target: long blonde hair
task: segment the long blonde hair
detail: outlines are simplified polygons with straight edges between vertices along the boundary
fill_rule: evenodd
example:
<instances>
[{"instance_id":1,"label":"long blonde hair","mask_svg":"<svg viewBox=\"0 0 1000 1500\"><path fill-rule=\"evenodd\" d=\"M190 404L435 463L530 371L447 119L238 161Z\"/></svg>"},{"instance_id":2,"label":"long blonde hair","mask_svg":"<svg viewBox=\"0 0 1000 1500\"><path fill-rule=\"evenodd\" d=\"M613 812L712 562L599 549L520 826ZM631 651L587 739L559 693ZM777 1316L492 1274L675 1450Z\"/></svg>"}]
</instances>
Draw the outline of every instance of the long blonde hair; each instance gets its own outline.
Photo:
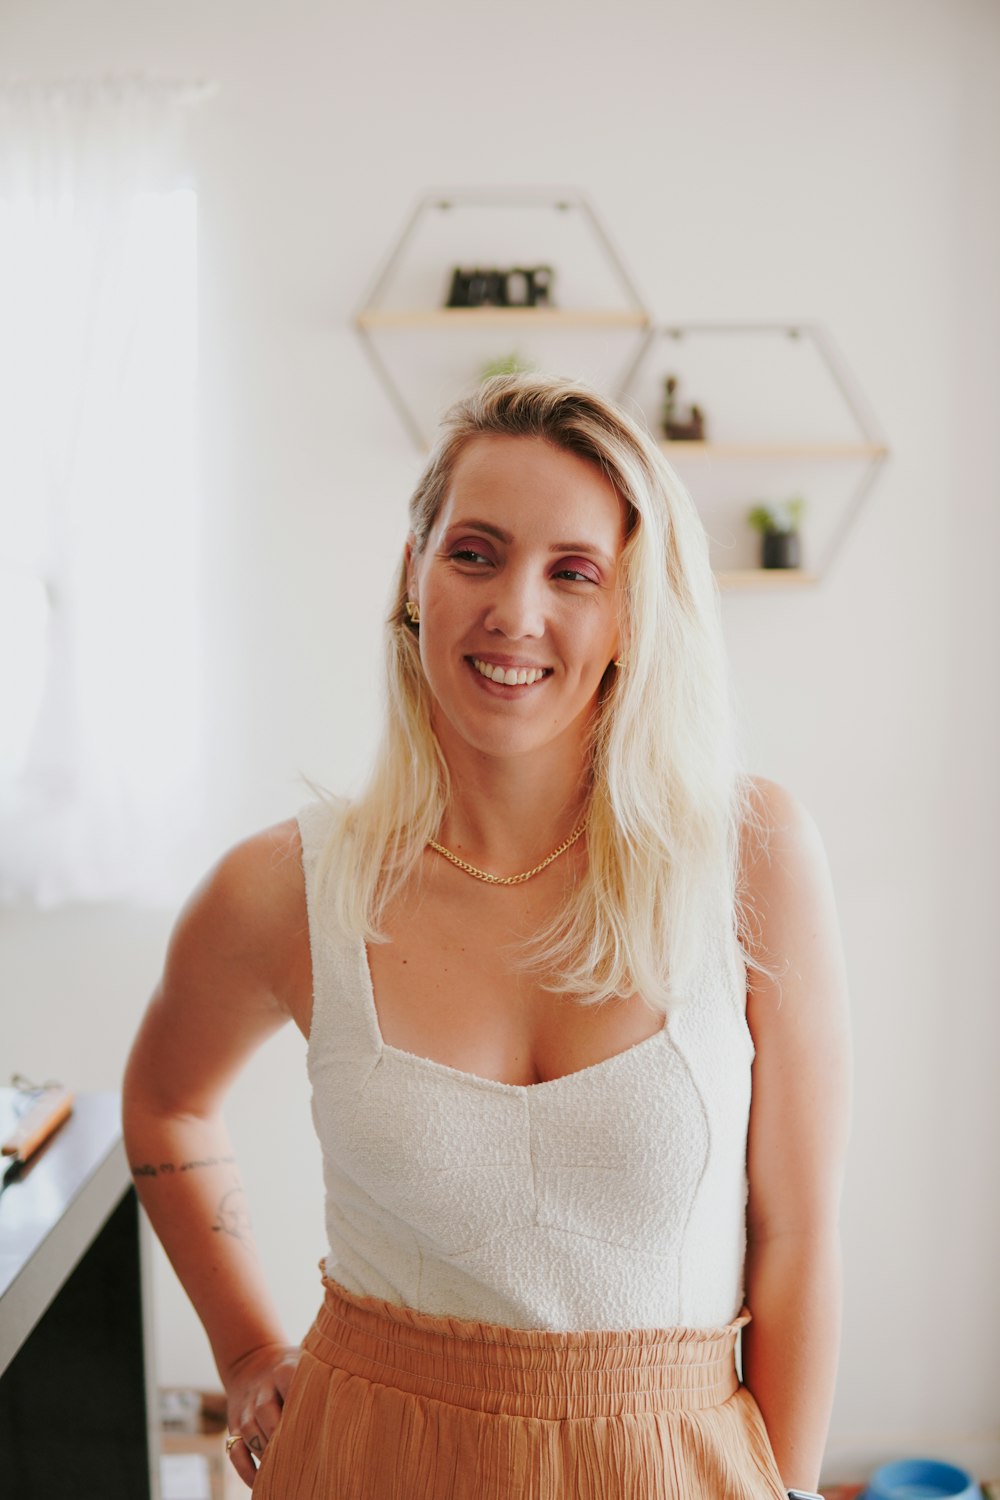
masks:
<instances>
[{"instance_id":1,"label":"long blonde hair","mask_svg":"<svg viewBox=\"0 0 1000 1500\"><path fill-rule=\"evenodd\" d=\"M592 726L586 872L553 918L516 957L550 989L591 1003L636 993L662 1012L685 996L709 932L739 931L740 828L755 817L747 780L739 769L718 595L705 532L693 503L654 442L624 411L582 384L555 377L524 374L496 376L449 410L408 508L415 555L423 550L450 485L459 453L482 434L539 437L593 463L612 483L627 507L626 539L621 558L624 663L606 672ZM386 632L387 721L368 786L353 803L340 803L318 871L333 924L376 943L389 902L416 870L428 840L437 836L449 795L449 772L432 728L431 700L414 629L406 614L407 568L400 565Z\"/></svg>"}]
</instances>

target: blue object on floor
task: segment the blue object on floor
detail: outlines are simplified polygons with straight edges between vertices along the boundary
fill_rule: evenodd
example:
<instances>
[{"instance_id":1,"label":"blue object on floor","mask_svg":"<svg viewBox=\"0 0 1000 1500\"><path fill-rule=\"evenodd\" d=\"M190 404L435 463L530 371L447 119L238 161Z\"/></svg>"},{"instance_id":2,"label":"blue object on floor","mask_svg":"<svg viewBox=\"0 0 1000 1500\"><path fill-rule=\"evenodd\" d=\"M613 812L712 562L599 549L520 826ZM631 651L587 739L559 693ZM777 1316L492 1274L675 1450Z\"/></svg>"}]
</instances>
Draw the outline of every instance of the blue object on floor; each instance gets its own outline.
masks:
<instances>
[{"instance_id":1,"label":"blue object on floor","mask_svg":"<svg viewBox=\"0 0 1000 1500\"><path fill-rule=\"evenodd\" d=\"M876 1470L859 1500L981 1500L981 1490L971 1475L957 1466L931 1459L906 1459L884 1465Z\"/></svg>"}]
</instances>

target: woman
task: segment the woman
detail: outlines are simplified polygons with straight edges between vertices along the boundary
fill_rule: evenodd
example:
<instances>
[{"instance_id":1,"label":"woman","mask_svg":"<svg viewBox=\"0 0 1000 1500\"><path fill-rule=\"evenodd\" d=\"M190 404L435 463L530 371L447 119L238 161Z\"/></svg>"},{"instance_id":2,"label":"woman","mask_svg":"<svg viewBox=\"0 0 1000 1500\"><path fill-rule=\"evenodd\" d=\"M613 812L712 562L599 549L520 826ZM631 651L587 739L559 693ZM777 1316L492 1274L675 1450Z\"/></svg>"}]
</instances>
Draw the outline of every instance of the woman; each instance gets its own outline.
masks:
<instances>
[{"instance_id":1,"label":"woman","mask_svg":"<svg viewBox=\"0 0 1000 1500\"><path fill-rule=\"evenodd\" d=\"M625 414L585 388L552 378L499 376L451 412L417 490L388 631L389 721L369 790L352 806L325 798L227 853L186 905L128 1067L124 1106L127 1146L145 1206L206 1328L228 1396L231 1460L260 1500L408 1496L772 1497L816 1488L832 1400L839 1338L838 1206L847 1130L849 1079L846 985L827 868L814 825L788 792L737 773L715 585L698 516L655 446ZM309 1039L309 1071L327 1181L326 1300L302 1348L288 1345L254 1257L219 1108L227 1086L253 1049L291 1017ZM733 1357L742 1328L742 1381Z\"/></svg>"}]
</instances>

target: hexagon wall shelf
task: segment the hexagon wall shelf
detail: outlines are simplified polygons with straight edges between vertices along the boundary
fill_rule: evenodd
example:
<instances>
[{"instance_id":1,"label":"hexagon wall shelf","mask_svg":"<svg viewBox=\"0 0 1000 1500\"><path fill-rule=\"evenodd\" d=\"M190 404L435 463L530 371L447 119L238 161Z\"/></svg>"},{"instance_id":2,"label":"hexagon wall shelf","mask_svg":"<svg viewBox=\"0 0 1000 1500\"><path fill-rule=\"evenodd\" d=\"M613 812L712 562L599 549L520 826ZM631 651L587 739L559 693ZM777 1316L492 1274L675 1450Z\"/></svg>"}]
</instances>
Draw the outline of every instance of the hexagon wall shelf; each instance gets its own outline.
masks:
<instances>
[{"instance_id":1,"label":"hexagon wall shelf","mask_svg":"<svg viewBox=\"0 0 1000 1500\"><path fill-rule=\"evenodd\" d=\"M709 535L713 565L721 587L778 586L816 582L828 572L889 453L875 419L850 370L826 330L815 324L701 324L664 325L655 328L619 397L658 437L663 429L651 417L663 403L663 381L674 375L682 410L694 403L705 411L704 441L660 440L663 451L693 495ZM804 558L801 568L763 569L751 557L760 542L747 523L747 512L755 502L788 500L795 493L805 496L805 511L801 529Z\"/></svg>"},{"instance_id":2,"label":"hexagon wall shelf","mask_svg":"<svg viewBox=\"0 0 1000 1500\"><path fill-rule=\"evenodd\" d=\"M504 191L440 191L423 194L401 231L354 321L376 373L414 442L425 450L444 407L474 387L487 363L515 356L533 367L573 375L614 396L633 371L649 336L651 317L598 215L583 195L575 191L514 189ZM445 306L454 267L527 267L542 265L554 267L552 306L450 308Z\"/></svg>"}]
</instances>

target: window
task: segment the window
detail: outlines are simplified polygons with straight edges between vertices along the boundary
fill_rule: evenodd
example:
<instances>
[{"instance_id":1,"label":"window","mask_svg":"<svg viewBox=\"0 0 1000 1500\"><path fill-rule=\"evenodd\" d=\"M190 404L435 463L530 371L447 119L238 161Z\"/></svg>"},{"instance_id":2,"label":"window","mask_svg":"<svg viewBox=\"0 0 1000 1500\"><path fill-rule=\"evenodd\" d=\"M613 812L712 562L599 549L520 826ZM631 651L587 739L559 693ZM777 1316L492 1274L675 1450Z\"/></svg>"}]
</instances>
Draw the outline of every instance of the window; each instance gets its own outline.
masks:
<instances>
[{"instance_id":1,"label":"window","mask_svg":"<svg viewBox=\"0 0 1000 1500\"><path fill-rule=\"evenodd\" d=\"M112 171L61 179L39 175L35 192L21 174L17 191L0 192L0 397L4 431L0 449L0 897L42 904L84 899L172 902L178 893L172 868L179 848L198 817L200 703L196 451L196 194L190 186L143 186L141 171L119 177ZM115 142L90 138L92 150L113 157Z\"/></svg>"}]
</instances>

